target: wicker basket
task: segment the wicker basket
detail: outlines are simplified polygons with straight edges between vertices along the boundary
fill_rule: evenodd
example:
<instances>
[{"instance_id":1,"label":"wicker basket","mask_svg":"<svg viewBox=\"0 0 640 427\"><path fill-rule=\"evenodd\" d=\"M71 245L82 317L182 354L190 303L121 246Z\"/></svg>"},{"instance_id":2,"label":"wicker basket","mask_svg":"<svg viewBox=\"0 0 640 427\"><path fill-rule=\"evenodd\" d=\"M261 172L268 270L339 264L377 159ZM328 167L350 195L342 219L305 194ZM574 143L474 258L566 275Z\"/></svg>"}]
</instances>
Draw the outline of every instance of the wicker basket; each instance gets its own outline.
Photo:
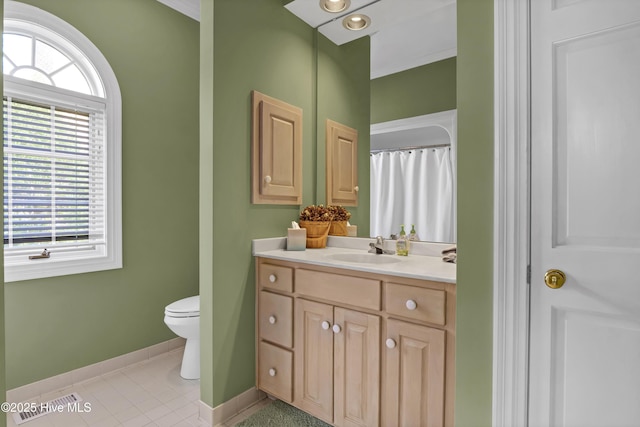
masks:
<instances>
[{"instance_id":1,"label":"wicker basket","mask_svg":"<svg viewBox=\"0 0 640 427\"><path fill-rule=\"evenodd\" d=\"M309 248L322 248L326 247L327 238L331 224L331 221L322 222L324 221L300 221L299 224L301 228L305 228L307 230L306 247Z\"/></svg>"},{"instance_id":2,"label":"wicker basket","mask_svg":"<svg viewBox=\"0 0 640 427\"><path fill-rule=\"evenodd\" d=\"M329 235L338 236L347 236L347 222L346 220L344 221L332 221L331 224L329 231Z\"/></svg>"}]
</instances>

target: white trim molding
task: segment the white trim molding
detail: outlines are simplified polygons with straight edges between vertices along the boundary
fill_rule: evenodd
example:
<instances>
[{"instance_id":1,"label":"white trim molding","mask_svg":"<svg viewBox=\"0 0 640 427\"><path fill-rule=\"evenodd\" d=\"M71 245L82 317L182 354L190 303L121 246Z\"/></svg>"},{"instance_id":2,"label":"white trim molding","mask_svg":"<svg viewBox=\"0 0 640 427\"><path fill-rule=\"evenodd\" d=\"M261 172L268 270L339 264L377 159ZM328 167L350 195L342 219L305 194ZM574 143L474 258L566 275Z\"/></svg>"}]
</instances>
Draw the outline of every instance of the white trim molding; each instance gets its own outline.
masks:
<instances>
[{"instance_id":1,"label":"white trim molding","mask_svg":"<svg viewBox=\"0 0 640 427\"><path fill-rule=\"evenodd\" d=\"M529 287L527 278L529 261L529 199L530 132L529 47L529 0L494 0L495 98L494 255L494 318L493 371L493 427L524 427L528 425L528 357L529 325Z\"/></svg>"},{"instance_id":2,"label":"white trim molding","mask_svg":"<svg viewBox=\"0 0 640 427\"><path fill-rule=\"evenodd\" d=\"M213 408L201 401L199 403L199 415L200 419L206 422L210 425L216 426L227 421L266 398L267 396L264 392L253 387Z\"/></svg>"}]
</instances>

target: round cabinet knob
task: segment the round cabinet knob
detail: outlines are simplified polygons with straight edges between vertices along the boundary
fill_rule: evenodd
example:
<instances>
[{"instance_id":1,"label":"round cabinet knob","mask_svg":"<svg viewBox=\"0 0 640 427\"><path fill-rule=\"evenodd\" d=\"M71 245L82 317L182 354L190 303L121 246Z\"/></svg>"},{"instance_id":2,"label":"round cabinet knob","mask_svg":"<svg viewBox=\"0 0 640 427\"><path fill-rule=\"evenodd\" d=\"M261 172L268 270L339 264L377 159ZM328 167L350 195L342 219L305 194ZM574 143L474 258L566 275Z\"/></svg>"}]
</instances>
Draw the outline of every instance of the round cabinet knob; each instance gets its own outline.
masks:
<instances>
[{"instance_id":1,"label":"round cabinet knob","mask_svg":"<svg viewBox=\"0 0 640 427\"><path fill-rule=\"evenodd\" d=\"M405 305L408 310L414 310L417 308L417 304L415 300L410 299L408 300L407 300Z\"/></svg>"},{"instance_id":2,"label":"round cabinet knob","mask_svg":"<svg viewBox=\"0 0 640 427\"><path fill-rule=\"evenodd\" d=\"M330 327L330 323L327 321L323 321L321 324L322 329L324 330L328 330Z\"/></svg>"},{"instance_id":3,"label":"round cabinet knob","mask_svg":"<svg viewBox=\"0 0 640 427\"><path fill-rule=\"evenodd\" d=\"M396 347L396 342L392 338L388 338L385 343L387 348L392 349Z\"/></svg>"},{"instance_id":4,"label":"round cabinet knob","mask_svg":"<svg viewBox=\"0 0 640 427\"><path fill-rule=\"evenodd\" d=\"M354 189L355 192L358 192L359 190L359 186L355 186Z\"/></svg>"},{"instance_id":5,"label":"round cabinet knob","mask_svg":"<svg viewBox=\"0 0 640 427\"><path fill-rule=\"evenodd\" d=\"M276 374L277 372L275 368L270 368L268 372L269 376L273 377L277 375Z\"/></svg>"},{"instance_id":6,"label":"round cabinet knob","mask_svg":"<svg viewBox=\"0 0 640 427\"><path fill-rule=\"evenodd\" d=\"M276 323L277 322L277 318L273 315L271 315L268 320L271 325L272 323L272 325Z\"/></svg>"},{"instance_id":7,"label":"round cabinet knob","mask_svg":"<svg viewBox=\"0 0 640 427\"><path fill-rule=\"evenodd\" d=\"M332 328L333 332L336 334L340 333L341 331L341 327L339 326L340 325L334 324Z\"/></svg>"},{"instance_id":8,"label":"round cabinet knob","mask_svg":"<svg viewBox=\"0 0 640 427\"><path fill-rule=\"evenodd\" d=\"M269 280L271 283L275 283L277 279L276 275L272 274L270 275L269 276Z\"/></svg>"},{"instance_id":9,"label":"round cabinet knob","mask_svg":"<svg viewBox=\"0 0 640 427\"><path fill-rule=\"evenodd\" d=\"M272 180L271 176L268 175L264 177L264 182L268 184L272 182Z\"/></svg>"}]
</instances>

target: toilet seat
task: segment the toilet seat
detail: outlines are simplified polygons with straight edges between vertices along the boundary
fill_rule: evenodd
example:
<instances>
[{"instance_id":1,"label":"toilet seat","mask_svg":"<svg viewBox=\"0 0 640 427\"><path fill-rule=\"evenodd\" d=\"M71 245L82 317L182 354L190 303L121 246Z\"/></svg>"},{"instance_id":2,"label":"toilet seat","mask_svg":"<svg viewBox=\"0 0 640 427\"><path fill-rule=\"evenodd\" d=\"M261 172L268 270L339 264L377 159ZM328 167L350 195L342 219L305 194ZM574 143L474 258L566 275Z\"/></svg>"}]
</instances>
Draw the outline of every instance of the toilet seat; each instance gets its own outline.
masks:
<instances>
[{"instance_id":1,"label":"toilet seat","mask_svg":"<svg viewBox=\"0 0 640 427\"><path fill-rule=\"evenodd\" d=\"M174 302L165 307L165 316L176 318L199 317L200 315L200 301L199 296L194 296L185 298Z\"/></svg>"}]
</instances>

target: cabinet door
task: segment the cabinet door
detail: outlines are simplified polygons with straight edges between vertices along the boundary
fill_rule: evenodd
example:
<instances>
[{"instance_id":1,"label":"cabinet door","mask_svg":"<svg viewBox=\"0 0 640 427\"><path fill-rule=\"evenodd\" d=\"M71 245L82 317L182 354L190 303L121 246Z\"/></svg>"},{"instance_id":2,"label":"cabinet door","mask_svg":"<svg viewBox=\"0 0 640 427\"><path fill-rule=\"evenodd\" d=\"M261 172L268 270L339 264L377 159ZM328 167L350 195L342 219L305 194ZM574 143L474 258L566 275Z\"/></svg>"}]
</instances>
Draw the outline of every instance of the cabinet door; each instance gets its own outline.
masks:
<instances>
[{"instance_id":1,"label":"cabinet door","mask_svg":"<svg viewBox=\"0 0 640 427\"><path fill-rule=\"evenodd\" d=\"M356 130L327 119L326 126L326 188L327 196L326 203L329 205L337 204L347 206L356 206L358 205L357 146L358 135Z\"/></svg>"},{"instance_id":2,"label":"cabinet door","mask_svg":"<svg viewBox=\"0 0 640 427\"><path fill-rule=\"evenodd\" d=\"M383 425L404 427L434 427L444 425L445 361L445 331L388 319L387 326L384 378L385 382L383 401L385 406L383 413Z\"/></svg>"},{"instance_id":3,"label":"cabinet door","mask_svg":"<svg viewBox=\"0 0 640 427\"><path fill-rule=\"evenodd\" d=\"M294 340L295 354L295 371L294 404L303 410L329 423L333 423L333 332L331 328L333 321L333 306L313 302L301 299L297 299L295 303L295 336Z\"/></svg>"},{"instance_id":4,"label":"cabinet door","mask_svg":"<svg viewBox=\"0 0 640 427\"><path fill-rule=\"evenodd\" d=\"M380 356L380 317L335 307L334 314L334 393L334 424L339 427L346 426L366 426L371 427L379 425Z\"/></svg>"},{"instance_id":5,"label":"cabinet door","mask_svg":"<svg viewBox=\"0 0 640 427\"><path fill-rule=\"evenodd\" d=\"M300 204L302 195L302 109L253 90L252 100L252 203L271 204Z\"/></svg>"}]
</instances>

